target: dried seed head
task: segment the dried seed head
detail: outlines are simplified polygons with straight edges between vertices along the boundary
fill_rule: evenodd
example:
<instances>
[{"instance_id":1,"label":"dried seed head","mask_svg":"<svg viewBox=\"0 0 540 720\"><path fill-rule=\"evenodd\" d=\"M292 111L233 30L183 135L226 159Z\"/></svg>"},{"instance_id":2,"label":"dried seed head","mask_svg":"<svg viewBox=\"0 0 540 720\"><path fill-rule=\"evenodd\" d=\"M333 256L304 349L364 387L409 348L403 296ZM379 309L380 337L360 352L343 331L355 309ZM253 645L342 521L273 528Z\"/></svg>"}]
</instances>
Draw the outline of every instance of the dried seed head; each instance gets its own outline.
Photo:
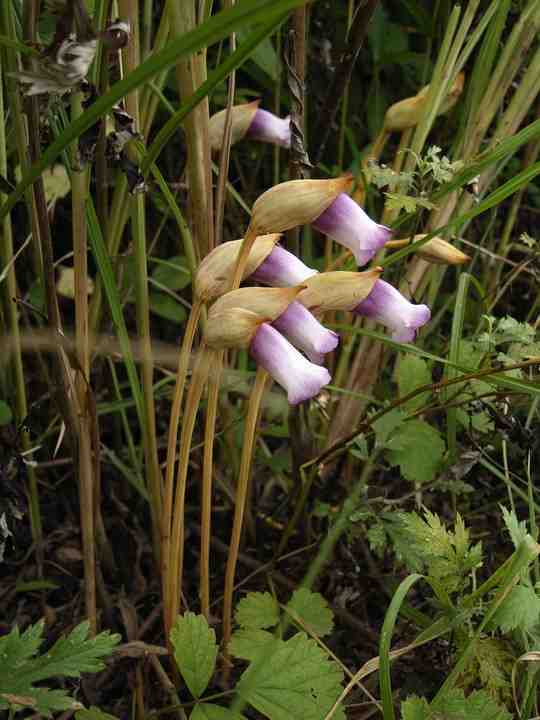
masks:
<instances>
[{"instance_id":1,"label":"dried seed head","mask_svg":"<svg viewBox=\"0 0 540 720\"><path fill-rule=\"evenodd\" d=\"M198 299L203 302L210 302L227 291L236 265L238 256L243 240L234 240L222 244L217 247L205 257L199 266L195 280L195 293ZM257 237L251 249L243 275L243 279L252 274L266 259L280 238L280 234L268 234Z\"/></svg>"},{"instance_id":2,"label":"dried seed head","mask_svg":"<svg viewBox=\"0 0 540 720\"><path fill-rule=\"evenodd\" d=\"M304 283L306 287L298 296L297 300L310 310L320 313L328 311L351 311L363 300L368 296L382 272L382 267L377 267L364 272L335 271L317 274L306 279Z\"/></svg>"},{"instance_id":3,"label":"dried seed head","mask_svg":"<svg viewBox=\"0 0 540 720\"><path fill-rule=\"evenodd\" d=\"M338 178L325 180L293 180L276 185L261 195L254 204L252 213L251 226L254 231L258 233L282 232L297 226L313 222L325 211L340 194L349 191L353 183L353 177L349 175Z\"/></svg>"},{"instance_id":4,"label":"dried seed head","mask_svg":"<svg viewBox=\"0 0 540 720\"><path fill-rule=\"evenodd\" d=\"M247 131L253 120L259 106L260 100L256 100L249 103L233 106L231 109L231 144L238 142L246 135ZM212 116L209 121L209 136L210 146L212 150L216 151L222 148L227 114L226 108Z\"/></svg>"}]
</instances>

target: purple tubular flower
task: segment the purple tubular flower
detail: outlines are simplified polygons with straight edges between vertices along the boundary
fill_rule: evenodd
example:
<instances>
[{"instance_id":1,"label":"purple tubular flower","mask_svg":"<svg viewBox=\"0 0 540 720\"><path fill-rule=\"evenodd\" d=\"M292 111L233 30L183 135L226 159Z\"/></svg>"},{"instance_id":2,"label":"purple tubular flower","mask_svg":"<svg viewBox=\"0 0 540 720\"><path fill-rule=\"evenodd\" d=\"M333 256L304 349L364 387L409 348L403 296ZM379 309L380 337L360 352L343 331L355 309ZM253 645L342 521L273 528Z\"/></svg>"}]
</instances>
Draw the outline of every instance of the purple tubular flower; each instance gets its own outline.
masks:
<instances>
[{"instance_id":1,"label":"purple tubular flower","mask_svg":"<svg viewBox=\"0 0 540 720\"><path fill-rule=\"evenodd\" d=\"M263 284L275 287L288 287L298 285L305 281L309 277L317 273L317 271L307 266L293 254L289 252L277 244L263 262L250 277L250 281L254 281Z\"/></svg>"},{"instance_id":2,"label":"purple tubular flower","mask_svg":"<svg viewBox=\"0 0 540 720\"><path fill-rule=\"evenodd\" d=\"M291 141L290 116L282 119L267 111L262 109L257 109L252 121L245 135L249 138L278 145L289 149Z\"/></svg>"},{"instance_id":3,"label":"purple tubular flower","mask_svg":"<svg viewBox=\"0 0 540 720\"><path fill-rule=\"evenodd\" d=\"M371 219L358 204L345 193L341 193L334 201L316 220L312 225L319 231L325 234L340 244L348 248L353 254L359 267L365 265L391 237L391 231L388 227L378 224Z\"/></svg>"},{"instance_id":4,"label":"purple tubular flower","mask_svg":"<svg viewBox=\"0 0 540 720\"><path fill-rule=\"evenodd\" d=\"M317 395L323 387L330 382L331 377L327 369L310 362L275 329L267 323L263 323L258 329L250 344L250 352L255 361L267 371L287 392L288 402L292 405L296 405Z\"/></svg>"},{"instance_id":5,"label":"purple tubular flower","mask_svg":"<svg viewBox=\"0 0 540 720\"><path fill-rule=\"evenodd\" d=\"M386 326L392 330L391 338L399 342L410 342L414 341L418 329L428 322L431 317L431 311L425 304L415 305L410 302L396 289L388 283L382 280L377 280L370 294L352 312L373 319Z\"/></svg>"},{"instance_id":6,"label":"purple tubular flower","mask_svg":"<svg viewBox=\"0 0 540 720\"><path fill-rule=\"evenodd\" d=\"M272 323L272 326L285 336L293 345L305 353L311 362L322 365L324 361L324 355L334 350L339 342L339 335L323 326L300 302L293 301L282 315Z\"/></svg>"}]
</instances>

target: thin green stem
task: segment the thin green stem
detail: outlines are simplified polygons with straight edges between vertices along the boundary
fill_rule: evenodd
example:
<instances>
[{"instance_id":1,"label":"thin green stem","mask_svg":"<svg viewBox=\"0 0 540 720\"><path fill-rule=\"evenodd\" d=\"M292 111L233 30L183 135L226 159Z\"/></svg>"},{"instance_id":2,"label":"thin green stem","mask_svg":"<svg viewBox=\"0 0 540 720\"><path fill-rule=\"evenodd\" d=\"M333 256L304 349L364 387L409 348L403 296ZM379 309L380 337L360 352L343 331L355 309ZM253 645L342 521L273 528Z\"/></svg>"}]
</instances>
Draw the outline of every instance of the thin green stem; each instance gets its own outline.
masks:
<instances>
[{"instance_id":1,"label":"thin green stem","mask_svg":"<svg viewBox=\"0 0 540 720\"><path fill-rule=\"evenodd\" d=\"M145 418L144 435L144 446L148 487L151 501L153 541L154 554L158 568L160 563L162 488L162 481L158 459L155 408L153 392L153 377L154 371L152 353L150 327L150 308L148 284L145 202L144 195L139 193L130 200L131 212L131 229L134 242L136 307L138 336L141 343L143 358L141 368ZM130 42L123 52L125 70L128 75L140 65L139 29L138 25L139 11L139 0L119 0L120 13L132 20L132 34ZM126 109L135 120L136 126L140 128L139 94L137 89L126 97Z\"/></svg>"}]
</instances>

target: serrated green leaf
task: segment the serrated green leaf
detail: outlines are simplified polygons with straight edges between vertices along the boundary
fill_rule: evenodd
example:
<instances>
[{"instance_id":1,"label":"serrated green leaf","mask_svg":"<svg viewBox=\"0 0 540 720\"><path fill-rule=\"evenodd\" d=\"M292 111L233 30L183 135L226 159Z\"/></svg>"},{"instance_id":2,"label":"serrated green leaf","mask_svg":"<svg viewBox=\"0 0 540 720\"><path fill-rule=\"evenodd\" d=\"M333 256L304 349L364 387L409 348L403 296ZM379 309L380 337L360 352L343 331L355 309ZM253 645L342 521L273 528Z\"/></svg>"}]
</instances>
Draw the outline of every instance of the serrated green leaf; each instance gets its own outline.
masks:
<instances>
[{"instance_id":1,"label":"serrated green leaf","mask_svg":"<svg viewBox=\"0 0 540 720\"><path fill-rule=\"evenodd\" d=\"M102 659L110 654L121 637L105 632L93 638L88 638L89 630L89 623L85 622L75 627L69 635L60 638L46 654L35 657L42 641L43 622L30 626L22 635L16 626L7 636L0 638L0 656L3 660L0 675L0 698L10 696L32 699L31 706L39 713L49 716L51 712L69 709L79 709L79 705L62 690L51 690L33 687L35 683L51 678L68 677L80 677L81 672L96 672L104 667ZM0 707L5 708L7 700L0 700Z\"/></svg>"},{"instance_id":2,"label":"serrated green leaf","mask_svg":"<svg viewBox=\"0 0 540 720\"><path fill-rule=\"evenodd\" d=\"M151 275L155 281L171 290L181 290L188 286L191 282L191 274L186 256L174 256L165 260L155 258L151 258L157 265L152 272Z\"/></svg>"},{"instance_id":3,"label":"serrated green leaf","mask_svg":"<svg viewBox=\"0 0 540 720\"><path fill-rule=\"evenodd\" d=\"M190 716L190 720L245 720L244 716L224 707L210 703L200 703L195 706Z\"/></svg>"},{"instance_id":4,"label":"serrated green leaf","mask_svg":"<svg viewBox=\"0 0 540 720\"><path fill-rule=\"evenodd\" d=\"M501 506L501 510L505 524L515 548L517 549L528 533L527 530L527 526L525 521L519 521L514 511L509 511L503 506Z\"/></svg>"},{"instance_id":5,"label":"serrated green leaf","mask_svg":"<svg viewBox=\"0 0 540 720\"><path fill-rule=\"evenodd\" d=\"M488 693L494 699L503 703L511 699L512 694L511 675L515 660L508 643L504 639L492 636L476 638L472 647L470 660L460 682L460 686L465 690L474 688L479 686Z\"/></svg>"},{"instance_id":6,"label":"serrated green leaf","mask_svg":"<svg viewBox=\"0 0 540 720\"><path fill-rule=\"evenodd\" d=\"M392 465L399 465L403 477L411 482L423 484L433 480L445 452L445 444L438 431L433 426L422 420L414 419L403 423L387 443L388 450L386 456Z\"/></svg>"},{"instance_id":7,"label":"serrated green leaf","mask_svg":"<svg viewBox=\"0 0 540 720\"><path fill-rule=\"evenodd\" d=\"M403 210L407 213L415 213L418 207L429 209L435 209L436 207L433 203L425 198L416 196L416 197L411 196L398 193L385 192L384 194L387 198L385 207L390 211L398 213Z\"/></svg>"},{"instance_id":8,"label":"serrated green leaf","mask_svg":"<svg viewBox=\"0 0 540 720\"><path fill-rule=\"evenodd\" d=\"M249 660L255 659L260 653L263 646L274 641L274 636L266 630L250 628L252 629L240 629L234 632L229 643L228 649L231 655L240 659Z\"/></svg>"},{"instance_id":9,"label":"serrated green leaf","mask_svg":"<svg viewBox=\"0 0 540 720\"><path fill-rule=\"evenodd\" d=\"M331 662L314 640L309 640L304 633L299 633L286 641L275 639L272 647L265 646L263 650L242 675L236 688L240 696L262 714L272 720L322 720L328 712L341 693L342 672L335 662ZM340 707L333 717L343 720L345 716Z\"/></svg>"},{"instance_id":10,"label":"serrated green leaf","mask_svg":"<svg viewBox=\"0 0 540 720\"><path fill-rule=\"evenodd\" d=\"M74 710L80 708L81 704L69 697L65 691L61 690L50 690L46 688L32 688L32 695L25 695L6 693L0 693L0 709L5 709L9 708L15 712L30 709L42 716L47 717L52 717L52 713L68 710Z\"/></svg>"},{"instance_id":11,"label":"serrated green leaf","mask_svg":"<svg viewBox=\"0 0 540 720\"><path fill-rule=\"evenodd\" d=\"M182 676L192 695L197 698L204 692L214 671L218 648L216 642L214 630L210 628L204 616L195 614L187 611L183 616L178 617L171 631L170 637L174 652L175 661Z\"/></svg>"},{"instance_id":12,"label":"serrated green leaf","mask_svg":"<svg viewBox=\"0 0 540 720\"><path fill-rule=\"evenodd\" d=\"M149 298L150 308L153 313L170 321L179 324L185 323L187 313L185 308L171 296L160 292L151 292Z\"/></svg>"},{"instance_id":13,"label":"serrated green leaf","mask_svg":"<svg viewBox=\"0 0 540 720\"><path fill-rule=\"evenodd\" d=\"M4 401L0 400L0 426L8 424L12 421L12 412L10 406Z\"/></svg>"},{"instance_id":14,"label":"serrated green leaf","mask_svg":"<svg viewBox=\"0 0 540 720\"><path fill-rule=\"evenodd\" d=\"M398 387L400 397L404 397L414 390L424 385L432 382L431 372L425 360L413 355L407 355L400 361L398 371ZM407 411L413 411L425 405L430 393L426 392L408 401L402 408Z\"/></svg>"},{"instance_id":15,"label":"serrated green leaf","mask_svg":"<svg viewBox=\"0 0 540 720\"><path fill-rule=\"evenodd\" d=\"M286 607L298 615L315 634L321 637L329 634L333 628L333 614L326 601L320 593L315 593L306 588L298 588L293 594Z\"/></svg>"},{"instance_id":16,"label":"serrated green leaf","mask_svg":"<svg viewBox=\"0 0 540 720\"><path fill-rule=\"evenodd\" d=\"M377 420L372 423L372 427L375 432L376 438L376 447L384 447L389 439L396 430L403 422L405 418L405 414L396 409L388 412L383 415Z\"/></svg>"},{"instance_id":17,"label":"serrated green leaf","mask_svg":"<svg viewBox=\"0 0 540 720\"><path fill-rule=\"evenodd\" d=\"M279 621L279 607L277 602L273 596L267 592L251 592L238 603L235 615L235 619L238 625L244 628L257 629L263 629L275 626Z\"/></svg>"},{"instance_id":18,"label":"serrated green leaf","mask_svg":"<svg viewBox=\"0 0 540 720\"><path fill-rule=\"evenodd\" d=\"M398 513L386 526L398 553L411 570L420 571L427 567L427 573L431 580L444 587L446 592L454 592L467 585L470 572L480 566L482 561L481 543L471 546L469 542L468 533L463 526L459 515L456 524L456 533L452 532L445 527L437 515L425 509L423 518L415 513Z\"/></svg>"},{"instance_id":19,"label":"serrated green leaf","mask_svg":"<svg viewBox=\"0 0 540 720\"><path fill-rule=\"evenodd\" d=\"M481 690L475 691L466 697L462 690L456 689L450 691L430 707L431 712L429 716L429 720L435 720L442 714L445 720L487 720L511 720L512 716L507 710L499 706L487 692Z\"/></svg>"},{"instance_id":20,"label":"serrated green leaf","mask_svg":"<svg viewBox=\"0 0 540 720\"><path fill-rule=\"evenodd\" d=\"M530 631L540 621L540 600L532 586L521 584L517 584L512 590L498 609L493 618L493 623L500 628L503 633L507 633L518 628L525 632Z\"/></svg>"},{"instance_id":21,"label":"serrated green leaf","mask_svg":"<svg viewBox=\"0 0 540 720\"><path fill-rule=\"evenodd\" d=\"M401 720L429 720L430 714L429 705L425 698L421 698L416 696L411 696L401 703Z\"/></svg>"}]
</instances>

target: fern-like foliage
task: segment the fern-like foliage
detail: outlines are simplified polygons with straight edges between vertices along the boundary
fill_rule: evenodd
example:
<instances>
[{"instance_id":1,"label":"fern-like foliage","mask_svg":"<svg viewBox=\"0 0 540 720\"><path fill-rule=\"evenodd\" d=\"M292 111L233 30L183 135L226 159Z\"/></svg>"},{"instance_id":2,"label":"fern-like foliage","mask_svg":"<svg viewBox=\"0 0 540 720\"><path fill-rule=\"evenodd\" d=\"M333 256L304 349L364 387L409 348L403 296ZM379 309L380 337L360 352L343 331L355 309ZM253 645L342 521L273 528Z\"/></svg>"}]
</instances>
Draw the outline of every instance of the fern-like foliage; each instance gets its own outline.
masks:
<instances>
[{"instance_id":1,"label":"fern-like foliage","mask_svg":"<svg viewBox=\"0 0 540 720\"><path fill-rule=\"evenodd\" d=\"M482 564L482 552L481 543L471 545L468 532L461 517L457 515L454 531L447 529L436 514L424 509L424 518L416 513L400 513L390 532L397 550L411 570L426 571L429 578L448 592L463 592L469 584L471 572Z\"/></svg>"},{"instance_id":2,"label":"fern-like foliage","mask_svg":"<svg viewBox=\"0 0 540 720\"><path fill-rule=\"evenodd\" d=\"M64 677L78 677L84 672L96 672L104 668L103 659L108 656L119 641L120 636L104 632L92 638L89 637L89 623L85 622L75 627L69 635L61 637L46 653L38 654L43 640L44 623L41 621L21 632L17 626L7 635L0 639L0 710L10 709L15 712L28 708L48 718L53 711L83 708L79 704L63 690L55 690L35 685L41 682Z\"/></svg>"}]
</instances>

